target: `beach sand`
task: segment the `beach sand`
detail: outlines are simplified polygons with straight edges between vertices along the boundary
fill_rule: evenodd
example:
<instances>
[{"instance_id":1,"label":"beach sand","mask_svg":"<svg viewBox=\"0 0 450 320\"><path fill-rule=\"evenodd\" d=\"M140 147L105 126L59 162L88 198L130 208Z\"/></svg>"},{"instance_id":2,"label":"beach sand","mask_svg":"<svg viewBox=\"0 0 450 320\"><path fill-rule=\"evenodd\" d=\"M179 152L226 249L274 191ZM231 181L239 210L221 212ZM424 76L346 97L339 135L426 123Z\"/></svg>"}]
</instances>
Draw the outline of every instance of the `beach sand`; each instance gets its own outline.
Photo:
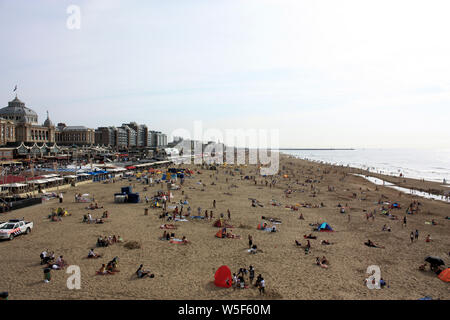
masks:
<instances>
[{"instance_id":1,"label":"beach sand","mask_svg":"<svg viewBox=\"0 0 450 320\"><path fill-rule=\"evenodd\" d=\"M411 196L386 187L374 185L362 178L344 174L348 169L314 163L282 156L276 185L273 189L259 183L266 178L258 176L256 166L241 167L242 175L256 176L257 186L253 181L243 180L237 171L235 176L224 174L231 168L219 168L219 172L199 169L202 173L186 179L183 189L192 209L192 215L197 215L197 207L214 211L214 218L230 209L233 234L241 235L242 239L219 239L214 236L219 229L212 226L213 221L193 220L177 223L176 238L186 237L191 243L187 245L171 244L158 238L164 233L159 227L163 222L158 217L162 209L149 209L149 216L144 216L146 194L149 198L166 186L156 185L143 192L144 185L138 181L118 180L115 184L92 183L66 189L63 206L72 216L63 217L61 222L50 222L47 217L53 208L61 206L57 199L2 215L0 221L22 217L35 223L31 234L0 242L1 261L0 291L9 291L9 299L270 299L417 299L428 295L435 299L450 299L450 287L430 271L420 272L418 267L427 255L441 256L448 264L450 247L450 221L443 218L450 215L450 204ZM256 288L240 290L219 288L214 285L214 272L222 265L228 265L234 273L241 267L254 266L256 275L262 274L266 281L266 295L260 296ZM63 270L52 271L52 281L44 284L39 255L46 248L62 256L71 265L78 265L81 269L81 290L69 290L65 284L69 275ZM86 210L88 203L74 203L75 193L88 193L111 214L104 224L82 224L82 217L89 212L98 219L104 210ZM137 241L141 243L141 249L126 249L123 244L115 244L105 248L96 248L95 252L104 255L99 259L86 259L89 249L95 247L98 236L121 235L125 241ZM364 285L369 265L380 265L382 278L388 282L389 288L370 290ZM114 193L131 184L140 193L142 202L138 204L114 204ZM381 194L402 205L402 209L390 211L402 218L395 222L379 214L380 205L376 204ZM282 220L276 233L256 230L262 216L278 217ZM97 276L96 271L115 256L119 257L119 273L111 276ZM422 203L421 213L407 216L407 227L401 227L405 209L414 198ZM318 240L311 240L311 254L305 255L304 250L295 246L294 239L304 244L303 234L317 235ZM336 232L313 232L309 223L328 222ZM297 211L291 211L283 206L304 203L316 204L325 203L325 208L301 208ZM154 274L154 278L137 279L134 273L141 263ZM329 269L322 269L315 264L315 256L325 256L330 262ZM249 233L262 252L251 254L247 253ZM377 208L376 221L366 220L364 209L370 212ZM312 184L318 189L316 196L311 196L311 183L304 183L307 178L321 181ZM363 244L368 238L386 248L369 248ZM417 229L420 233L419 240L411 244L409 234ZM249 198L257 198L265 207L252 207ZM339 213L338 203L351 207L346 214ZM289 184L294 192L286 198L284 191ZM182 198L181 191L172 191L177 202ZM319 244L324 238L336 244L327 246ZM391 227L392 232L381 232L384 223ZM270 199L276 199L282 206L270 206ZM434 241L426 243L424 239L429 233ZM439 223L435 226L424 223L432 219ZM196 183L200 180L207 185L204 189ZM333 193L326 190L329 185L336 189ZM216 209L212 208L213 199L217 200ZM298 220L301 211L306 220Z\"/></svg>"}]
</instances>

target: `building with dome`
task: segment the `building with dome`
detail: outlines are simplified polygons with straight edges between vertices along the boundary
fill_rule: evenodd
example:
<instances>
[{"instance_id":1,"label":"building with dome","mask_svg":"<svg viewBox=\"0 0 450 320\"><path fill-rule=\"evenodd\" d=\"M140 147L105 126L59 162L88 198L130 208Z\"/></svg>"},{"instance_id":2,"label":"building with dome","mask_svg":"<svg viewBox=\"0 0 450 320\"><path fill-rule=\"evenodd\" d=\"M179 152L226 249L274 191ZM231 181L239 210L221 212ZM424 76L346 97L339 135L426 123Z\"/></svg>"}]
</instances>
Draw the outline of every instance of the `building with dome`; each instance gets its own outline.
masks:
<instances>
[{"instance_id":1,"label":"building with dome","mask_svg":"<svg viewBox=\"0 0 450 320\"><path fill-rule=\"evenodd\" d=\"M0 109L1 127L5 129L5 137L0 138L2 145L12 142L29 144L30 143L36 143L40 144L45 143L55 143L55 127L50 120L48 115L43 125L38 125L38 114L29 108L16 96L15 99L9 102L7 107ZM15 129L13 134L8 136L8 129L13 125Z\"/></svg>"}]
</instances>

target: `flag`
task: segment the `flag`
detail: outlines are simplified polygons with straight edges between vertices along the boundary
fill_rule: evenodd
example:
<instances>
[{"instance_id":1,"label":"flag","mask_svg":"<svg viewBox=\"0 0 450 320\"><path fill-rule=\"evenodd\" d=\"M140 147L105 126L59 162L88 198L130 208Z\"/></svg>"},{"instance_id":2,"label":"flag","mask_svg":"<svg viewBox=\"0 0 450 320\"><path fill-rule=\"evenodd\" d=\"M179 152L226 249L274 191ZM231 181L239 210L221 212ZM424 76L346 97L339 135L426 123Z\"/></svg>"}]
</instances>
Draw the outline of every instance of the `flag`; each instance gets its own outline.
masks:
<instances>
[{"instance_id":1,"label":"flag","mask_svg":"<svg viewBox=\"0 0 450 320\"><path fill-rule=\"evenodd\" d=\"M17 89L17 85L15 85L15 87L13 91L14 93Z\"/></svg>"}]
</instances>

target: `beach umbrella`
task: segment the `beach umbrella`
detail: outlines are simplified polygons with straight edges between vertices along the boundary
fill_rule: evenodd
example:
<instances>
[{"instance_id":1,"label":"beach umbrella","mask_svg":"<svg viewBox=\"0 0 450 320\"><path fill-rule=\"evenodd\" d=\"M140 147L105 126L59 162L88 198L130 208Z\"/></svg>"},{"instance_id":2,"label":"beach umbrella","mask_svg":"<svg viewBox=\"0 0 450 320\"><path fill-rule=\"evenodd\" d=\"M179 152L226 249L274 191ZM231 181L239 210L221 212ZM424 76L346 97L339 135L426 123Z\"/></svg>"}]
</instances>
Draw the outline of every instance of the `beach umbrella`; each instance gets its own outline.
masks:
<instances>
[{"instance_id":1,"label":"beach umbrella","mask_svg":"<svg viewBox=\"0 0 450 320\"><path fill-rule=\"evenodd\" d=\"M425 259L426 262L428 262L433 265L445 265L445 263L440 257L432 256L427 256Z\"/></svg>"}]
</instances>

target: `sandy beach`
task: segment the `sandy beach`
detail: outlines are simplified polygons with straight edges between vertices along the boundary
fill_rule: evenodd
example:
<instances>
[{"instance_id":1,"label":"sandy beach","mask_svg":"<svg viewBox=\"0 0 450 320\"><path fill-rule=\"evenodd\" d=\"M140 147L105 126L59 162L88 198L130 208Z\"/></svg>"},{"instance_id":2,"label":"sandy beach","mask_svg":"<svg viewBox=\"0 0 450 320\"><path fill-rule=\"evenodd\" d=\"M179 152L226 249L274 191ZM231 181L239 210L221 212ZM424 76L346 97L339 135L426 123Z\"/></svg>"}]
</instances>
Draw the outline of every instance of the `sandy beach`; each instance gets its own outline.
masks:
<instances>
[{"instance_id":1,"label":"sandy beach","mask_svg":"<svg viewBox=\"0 0 450 320\"><path fill-rule=\"evenodd\" d=\"M175 203L187 196L193 215L197 215L197 207L214 212L214 220L190 220L177 223L176 238L186 237L191 243L185 245L173 244L159 239L163 232L159 226L164 223L159 219L162 209L150 208L148 216L144 215L146 195L150 198L159 190L166 190L165 185L147 186L138 181L118 180L114 183L90 183L64 190L64 202L60 205L57 199L2 215L0 221L23 217L35 224L31 234L0 242L1 265L0 291L9 291L9 299L417 299L427 296L437 299L450 299L449 284L440 280L432 271L419 272L418 267L427 255L440 256L448 264L450 247L450 220L444 218L450 215L450 203L414 197L383 186L376 186L362 178L348 174L349 169L315 163L283 156L275 187L266 186L264 177L259 176L256 166L240 167L240 173L233 167L219 167L217 171L201 169L193 165L183 166L202 173L187 178L181 190L172 191ZM262 274L266 282L266 294L261 296L256 288L243 289L219 288L214 285L214 272L222 265L228 265L233 273L253 265L256 275ZM68 274L63 270L53 270L51 283L43 283L43 269L38 255L45 249L53 250L56 256L62 255L69 264L81 267L81 290L69 290L66 285ZM227 214L227 208L231 213L232 229L242 239L220 239L214 236L218 230L212 224L221 213ZM369 290L364 283L369 265L380 265L381 276L390 286L379 290ZM141 249L127 249L122 242L105 248L96 248L97 237L107 235L121 235L125 241L139 241ZM114 204L114 194L130 184L141 197L141 204ZM256 230L262 216L279 218L282 222L275 233ZM96 271L115 256L119 257L119 273L109 276L96 276ZM379 199L399 203L402 208L391 210L400 220L391 220L381 214ZM89 203L75 203L74 196L78 193L89 193L104 209L86 210ZM62 206L72 215L62 218L61 222L52 222L47 218L52 209ZM100 218L105 209L111 216L102 224L82 224L83 215L91 213L94 218ZM310 241L312 246L309 255L295 245L295 240L306 243L303 235L312 233L318 238ZM154 274L154 278L137 279L135 272L141 263ZM327 222L336 232L313 232L310 224ZM419 214L407 215L404 211L414 199L421 203ZM247 252L249 234L262 252L251 254ZM315 264L317 257L326 256L330 263L328 269L321 268ZM90 248L104 257L97 259L86 259ZM301 206L297 212L284 206L309 203L311 208ZM369 239L386 248L372 248L363 244ZM419 229L419 239L411 244L410 233ZM249 198L256 198L264 207L252 207ZM407 179L403 186L413 187L421 182ZM375 219L366 220L366 212L376 211ZM346 207L346 214L339 213L338 203ZM246 175L256 177L256 182L242 179ZM437 187L423 182L418 188ZM381 231L384 224L391 227L391 232ZM329 240L333 245L321 245L320 240ZM425 236L431 234L432 242L425 242ZM434 218L438 225L425 224ZM405 214L408 218L406 227L402 226ZM271 205L271 199L278 201L280 206ZM286 195L285 191L289 186L293 193ZM328 186L332 186L335 191L328 191ZM305 220L299 220L300 212ZM215 199L217 208L212 208ZM201 180L205 187L197 184Z\"/></svg>"}]
</instances>

